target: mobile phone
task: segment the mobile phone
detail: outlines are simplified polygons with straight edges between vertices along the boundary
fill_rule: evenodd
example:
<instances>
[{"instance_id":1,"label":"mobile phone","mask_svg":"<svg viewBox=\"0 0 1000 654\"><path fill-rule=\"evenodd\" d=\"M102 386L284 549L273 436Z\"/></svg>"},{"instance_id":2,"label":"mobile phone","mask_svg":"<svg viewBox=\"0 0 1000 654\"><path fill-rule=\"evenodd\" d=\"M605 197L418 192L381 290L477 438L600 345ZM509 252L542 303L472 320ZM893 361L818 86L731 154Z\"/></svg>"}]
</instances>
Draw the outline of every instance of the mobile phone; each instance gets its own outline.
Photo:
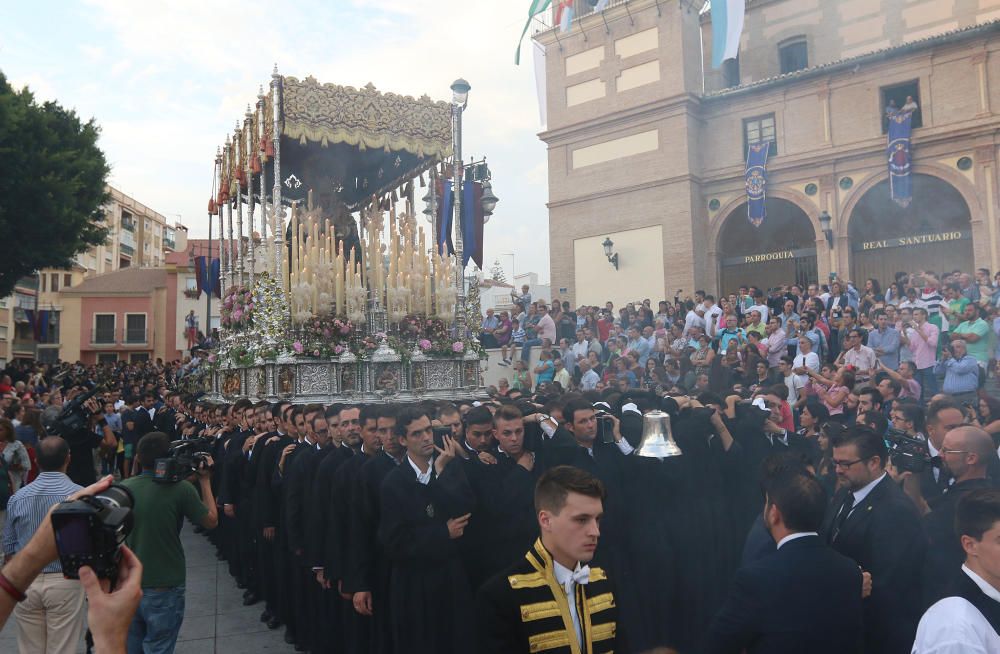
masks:
<instances>
[{"instance_id":1,"label":"mobile phone","mask_svg":"<svg viewBox=\"0 0 1000 654\"><path fill-rule=\"evenodd\" d=\"M614 444L613 422L609 414L602 410L596 412L597 424L597 438L603 443L610 444Z\"/></svg>"},{"instance_id":2,"label":"mobile phone","mask_svg":"<svg viewBox=\"0 0 1000 654\"><path fill-rule=\"evenodd\" d=\"M452 436L452 431L451 427L443 426L439 426L437 427L433 427L433 440L436 447L444 449L444 436Z\"/></svg>"}]
</instances>

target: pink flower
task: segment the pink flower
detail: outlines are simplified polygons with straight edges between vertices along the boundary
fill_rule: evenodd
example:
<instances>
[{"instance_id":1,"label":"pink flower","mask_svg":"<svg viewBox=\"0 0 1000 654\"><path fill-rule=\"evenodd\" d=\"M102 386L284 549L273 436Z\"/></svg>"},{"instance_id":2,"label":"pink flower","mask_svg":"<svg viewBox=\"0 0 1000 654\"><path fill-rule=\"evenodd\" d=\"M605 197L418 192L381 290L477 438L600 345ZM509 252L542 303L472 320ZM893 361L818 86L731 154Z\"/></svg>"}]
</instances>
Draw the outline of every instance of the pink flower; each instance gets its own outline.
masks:
<instances>
[{"instance_id":1,"label":"pink flower","mask_svg":"<svg viewBox=\"0 0 1000 654\"><path fill-rule=\"evenodd\" d=\"M340 333L343 335L347 335L350 333L351 329L350 325L345 325L340 327Z\"/></svg>"},{"instance_id":2,"label":"pink flower","mask_svg":"<svg viewBox=\"0 0 1000 654\"><path fill-rule=\"evenodd\" d=\"M243 313L240 309L236 309L233 313L233 319L238 321L242 318L243 314Z\"/></svg>"},{"instance_id":3,"label":"pink flower","mask_svg":"<svg viewBox=\"0 0 1000 654\"><path fill-rule=\"evenodd\" d=\"M460 341L457 341L452 344L452 348L453 352L458 353L464 351L465 347L464 343Z\"/></svg>"},{"instance_id":4,"label":"pink flower","mask_svg":"<svg viewBox=\"0 0 1000 654\"><path fill-rule=\"evenodd\" d=\"M323 329L323 337L328 339L332 337L332 332L328 329Z\"/></svg>"},{"instance_id":5,"label":"pink flower","mask_svg":"<svg viewBox=\"0 0 1000 654\"><path fill-rule=\"evenodd\" d=\"M320 355L320 351L319 349L315 349L313 352L313 356L319 357Z\"/></svg>"},{"instance_id":6,"label":"pink flower","mask_svg":"<svg viewBox=\"0 0 1000 654\"><path fill-rule=\"evenodd\" d=\"M302 353L304 348L302 343L298 341L295 341L292 345L293 348L296 353Z\"/></svg>"},{"instance_id":7,"label":"pink flower","mask_svg":"<svg viewBox=\"0 0 1000 654\"><path fill-rule=\"evenodd\" d=\"M214 354L210 354L207 359L209 363L214 363L216 360L216 355Z\"/></svg>"},{"instance_id":8,"label":"pink flower","mask_svg":"<svg viewBox=\"0 0 1000 654\"><path fill-rule=\"evenodd\" d=\"M422 350L426 351L430 349L432 345L431 341L426 339L422 339L418 341L418 345Z\"/></svg>"},{"instance_id":9,"label":"pink flower","mask_svg":"<svg viewBox=\"0 0 1000 654\"><path fill-rule=\"evenodd\" d=\"M334 353L338 355L342 353L344 351L344 347L340 345L338 345L334 347Z\"/></svg>"}]
</instances>

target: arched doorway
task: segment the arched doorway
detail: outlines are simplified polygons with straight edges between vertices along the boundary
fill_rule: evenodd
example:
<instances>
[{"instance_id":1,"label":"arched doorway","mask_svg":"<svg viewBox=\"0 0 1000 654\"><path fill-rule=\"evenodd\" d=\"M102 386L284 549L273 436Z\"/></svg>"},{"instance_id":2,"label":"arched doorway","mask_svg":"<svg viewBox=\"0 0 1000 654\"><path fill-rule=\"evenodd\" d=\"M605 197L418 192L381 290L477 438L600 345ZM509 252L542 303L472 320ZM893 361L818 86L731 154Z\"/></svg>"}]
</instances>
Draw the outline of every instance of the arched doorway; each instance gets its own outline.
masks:
<instances>
[{"instance_id":1,"label":"arched doorway","mask_svg":"<svg viewBox=\"0 0 1000 654\"><path fill-rule=\"evenodd\" d=\"M877 183L859 199L849 218L848 234L851 245L851 278L859 284L868 278L876 278L885 287L898 271L913 272L920 270L932 270L938 273L959 269L970 271L973 267L973 251L970 210L960 192L947 182L931 175L913 174L913 199L906 209L892 201L887 180Z\"/></svg>"},{"instance_id":2,"label":"arched doorway","mask_svg":"<svg viewBox=\"0 0 1000 654\"><path fill-rule=\"evenodd\" d=\"M747 208L745 203L733 210L726 218L719 233L718 248L720 263L720 291L724 293L734 292L742 285L753 285L764 290L777 286L795 283L804 285L817 282L816 237L814 229L807 214L793 202L778 198L769 198L766 202L767 217L760 227L753 227L747 219Z\"/></svg>"}]
</instances>

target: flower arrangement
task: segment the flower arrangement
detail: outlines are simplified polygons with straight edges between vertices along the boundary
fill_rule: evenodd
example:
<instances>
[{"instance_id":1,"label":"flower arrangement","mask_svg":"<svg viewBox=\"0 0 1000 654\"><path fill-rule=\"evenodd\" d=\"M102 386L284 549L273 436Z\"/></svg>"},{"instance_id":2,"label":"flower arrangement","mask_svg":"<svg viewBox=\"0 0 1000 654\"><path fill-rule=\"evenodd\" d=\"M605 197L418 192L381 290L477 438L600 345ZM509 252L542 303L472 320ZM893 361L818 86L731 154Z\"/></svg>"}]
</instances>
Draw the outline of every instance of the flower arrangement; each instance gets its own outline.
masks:
<instances>
[{"instance_id":1,"label":"flower arrangement","mask_svg":"<svg viewBox=\"0 0 1000 654\"><path fill-rule=\"evenodd\" d=\"M201 293L198 289L186 289L183 293L186 298L191 299L195 299L195 300L199 298Z\"/></svg>"},{"instance_id":2,"label":"flower arrangement","mask_svg":"<svg viewBox=\"0 0 1000 654\"><path fill-rule=\"evenodd\" d=\"M242 286L238 286L229 290L223 300L221 312L221 323L223 327L235 331L242 331L250 329L253 323L253 315L255 308L254 298L249 288Z\"/></svg>"},{"instance_id":3,"label":"flower arrangement","mask_svg":"<svg viewBox=\"0 0 1000 654\"><path fill-rule=\"evenodd\" d=\"M311 318L304 323L296 338L290 344L291 349L297 356L318 357L327 357L340 355L350 347L350 340L355 331L354 325L350 320L329 316Z\"/></svg>"}]
</instances>

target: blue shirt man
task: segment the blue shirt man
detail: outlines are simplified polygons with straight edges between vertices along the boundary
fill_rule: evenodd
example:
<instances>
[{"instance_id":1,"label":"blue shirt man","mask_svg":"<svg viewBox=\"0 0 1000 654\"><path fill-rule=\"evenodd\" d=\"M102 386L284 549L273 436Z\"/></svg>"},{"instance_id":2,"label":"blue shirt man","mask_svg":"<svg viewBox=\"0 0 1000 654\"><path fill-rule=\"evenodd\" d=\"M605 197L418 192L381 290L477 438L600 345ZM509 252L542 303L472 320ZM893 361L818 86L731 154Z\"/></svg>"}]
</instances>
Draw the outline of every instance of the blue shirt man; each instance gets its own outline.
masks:
<instances>
[{"instance_id":1,"label":"blue shirt man","mask_svg":"<svg viewBox=\"0 0 1000 654\"><path fill-rule=\"evenodd\" d=\"M629 340L626 349L626 353L633 351L639 353L639 365L645 367L649 354L650 349L649 342L640 335L639 331L635 328L631 327L628 332L629 336Z\"/></svg>"},{"instance_id":2,"label":"blue shirt man","mask_svg":"<svg viewBox=\"0 0 1000 654\"><path fill-rule=\"evenodd\" d=\"M881 366L897 371L899 365L900 334L896 329L889 326L887 315L883 312L879 312L876 317L877 329L868 334L868 347L874 350Z\"/></svg>"},{"instance_id":3,"label":"blue shirt man","mask_svg":"<svg viewBox=\"0 0 1000 654\"><path fill-rule=\"evenodd\" d=\"M937 362L935 372L940 375L943 371L945 376L942 391L953 396L959 401L965 401L975 396L978 389L980 368L976 359L967 353L966 343L962 340L956 340L951 343L952 355L945 350L943 354L944 358Z\"/></svg>"}]
</instances>

